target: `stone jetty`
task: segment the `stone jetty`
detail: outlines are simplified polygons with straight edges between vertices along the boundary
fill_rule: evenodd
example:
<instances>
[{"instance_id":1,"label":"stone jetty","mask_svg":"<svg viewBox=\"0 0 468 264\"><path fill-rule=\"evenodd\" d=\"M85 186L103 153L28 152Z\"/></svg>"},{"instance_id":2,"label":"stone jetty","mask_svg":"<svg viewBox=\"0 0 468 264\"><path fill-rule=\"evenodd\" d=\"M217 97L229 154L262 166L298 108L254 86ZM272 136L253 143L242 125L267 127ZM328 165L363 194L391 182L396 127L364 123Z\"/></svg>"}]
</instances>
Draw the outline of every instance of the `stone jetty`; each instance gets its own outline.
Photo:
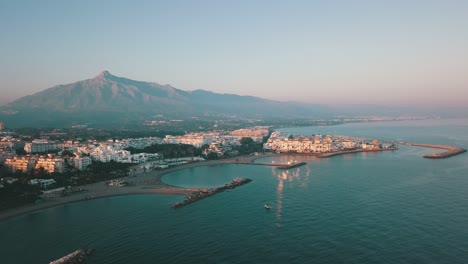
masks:
<instances>
[{"instance_id":1,"label":"stone jetty","mask_svg":"<svg viewBox=\"0 0 468 264\"><path fill-rule=\"evenodd\" d=\"M86 263L87 258L95 251L92 249L79 249L67 255L49 263L50 264L77 264Z\"/></svg>"},{"instance_id":2,"label":"stone jetty","mask_svg":"<svg viewBox=\"0 0 468 264\"><path fill-rule=\"evenodd\" d=\"M308 164L305 162L300 162L298 163L294 163L283 165L277 166L278 169L289 169L302 166Z\"/></svg>"},{"instance_id":3,"label":"stone jetty","mask_svg":"<svg viewBox=\"0 0 468 264\"><path fill-rule=\"evenodd\" d=\"M337 151L326 153L321 154L316 157L320 158L327 158L340 155L353 153L366 152L378 152L383 151L398 150L398 148L394 146L390 146L390 147L379 148L371 149L359 149L351 150Z\"/></svg>"},{"instance_id":4,"label":"stone jetty","mask_svg":"<svg viewBox=\"0 0 468 264\"><path fill-rule=\"evenodd\" d=\"M228 189L233 189L237 187L245 184L251 182L251 179L245 178L236 178L231 181L231 182L224 185L224 186L213 189L208 189L195 192L190 196L187 196L187 197L184 201L171 205L172 208L178 208L189 204L207 197L211 196Z\"/></svg>"},{"instance_id":5,"label":"stone jetty","mask_svg":"<svg viewBox=\"0 0 468 264\"><path fill-rule=\"evenodd\" d=\"M426 144L407 142L405 142L401 144L403 144L413 146L424 147L429 148L442 149L446 150L446 151L439 153L428 154L423 156L424 158L435 159L441 159L451 157L466 152L466 150L464 149L453 146L441 145L430 144Z\"/></svg>"}]
</instances>

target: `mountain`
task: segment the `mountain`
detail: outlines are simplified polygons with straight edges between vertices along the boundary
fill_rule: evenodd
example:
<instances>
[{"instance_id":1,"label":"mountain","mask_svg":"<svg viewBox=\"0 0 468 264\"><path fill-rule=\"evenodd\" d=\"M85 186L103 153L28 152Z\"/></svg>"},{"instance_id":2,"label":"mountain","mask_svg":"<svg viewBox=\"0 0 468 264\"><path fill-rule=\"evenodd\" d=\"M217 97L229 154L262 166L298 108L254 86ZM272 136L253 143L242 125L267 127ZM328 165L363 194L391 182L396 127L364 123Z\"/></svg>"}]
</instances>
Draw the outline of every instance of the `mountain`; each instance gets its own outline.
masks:
<instances>
[{"instance_id":1,"label":"mountain","mask_svg":"<svg viewBox=\"0 0 468 264\"><path fill-rule=\"evenodd\" d=\"M162 85L157 83L138 81L112 75L106 70L93 78L64 85L59 85L29 96L23 97L5 106L0 108L0 118L11 127L37 126L62 127L78 124L89 123L118 126L135 124L139 124L157 115L162 115L169 118L183 118L207 116L215 117L233 115L246 118L299 117L310 117L314 115L322 115L326 109L322 106L291 102L282 102L264 99L258 97L229 94L219 94L203 90L187 91L181 90L168 85Z\"/></svg>"}]
</instances>

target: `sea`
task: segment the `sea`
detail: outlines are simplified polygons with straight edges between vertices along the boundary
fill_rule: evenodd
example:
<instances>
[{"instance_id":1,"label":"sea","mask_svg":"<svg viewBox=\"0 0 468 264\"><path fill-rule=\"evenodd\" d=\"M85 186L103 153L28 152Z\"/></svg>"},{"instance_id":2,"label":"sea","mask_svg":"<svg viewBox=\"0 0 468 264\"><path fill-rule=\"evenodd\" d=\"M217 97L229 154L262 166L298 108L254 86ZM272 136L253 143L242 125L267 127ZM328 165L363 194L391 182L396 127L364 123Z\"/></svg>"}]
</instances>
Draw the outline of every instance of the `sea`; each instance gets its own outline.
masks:
<instances>
[{"instance_id":1,"label":"sea","mask_svg":"<svg viewBox=\"0 0 468 264\"><path fill-rule=\"evenodd\" d=\"M394 151L348 154L324 159L294 155L258 159L264 163L284 163L290 161L305 161L307 165L287 170L282 170L267 166L229 164L197 167L171 173L162 178L166 183L184 187L219 187L236 177L246 177L252 179L250 183L177 209L171 209L170 205L183 200L184 196L166 195L136 195L105 198L68 204L47 209L0 222L0 263L47 263L81 248L94 248L95 252L86 263L335 263L468 263L468 153L441 160L424 159L422 155L433 153L432 149L399 145L399 149ZM354 123L333 126L284 128L278 130L293 135L332 134L397 141L453 145L468 149L468 119L449 119ZM270 204L272 209L265 209L264 204Z\"/></svg>"}]
</instances>

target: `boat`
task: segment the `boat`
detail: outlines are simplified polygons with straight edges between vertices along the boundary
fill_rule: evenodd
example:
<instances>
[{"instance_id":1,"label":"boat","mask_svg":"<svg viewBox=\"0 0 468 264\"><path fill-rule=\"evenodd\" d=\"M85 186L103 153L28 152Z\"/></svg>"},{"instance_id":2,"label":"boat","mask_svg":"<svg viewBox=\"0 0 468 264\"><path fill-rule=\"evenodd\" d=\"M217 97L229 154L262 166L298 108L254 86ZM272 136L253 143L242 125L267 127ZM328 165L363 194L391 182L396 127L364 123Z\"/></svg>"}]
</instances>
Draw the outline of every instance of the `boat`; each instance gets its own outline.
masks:
<instances>
[{"instance_id":1,"label":"boat","mask_svg":"<svg viewBox=\"0 0 468 264\"><path fill-rule=\"evenodd\" d=\"M269 209L272 207L268 204L266 204L264 205L265 209Z\"/></svg>"}]
</instances>

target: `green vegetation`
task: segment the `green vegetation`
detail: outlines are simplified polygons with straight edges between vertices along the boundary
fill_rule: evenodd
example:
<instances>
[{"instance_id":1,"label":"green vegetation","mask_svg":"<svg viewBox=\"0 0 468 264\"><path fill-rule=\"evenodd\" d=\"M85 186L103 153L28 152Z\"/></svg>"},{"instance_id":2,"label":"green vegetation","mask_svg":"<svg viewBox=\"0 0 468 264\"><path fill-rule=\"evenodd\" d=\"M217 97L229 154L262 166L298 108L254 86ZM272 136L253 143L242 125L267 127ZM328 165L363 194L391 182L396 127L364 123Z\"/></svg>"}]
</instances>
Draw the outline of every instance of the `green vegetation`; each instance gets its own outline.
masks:
<instances>
[{"instance_id":1,"label":"green vegetation","mask_svg":"<svg viewBox=\"0 0 468 264\"><path fill-rule=\"evenodd\" d=\"M263 142L257 143L251 138L249 137L243 137L240 141L241 145L234 149L240 152L238 153L242 155L249 154L256 152L263 152Z\"/></svg>"},{"instance_id":2,"label":"green vegetation","mask_svg":"<svg viewBox=\"0 0 468 264\"><path fill-rule=\"evenodd\" d=\"M17 207L35 202L38 199L41 192L38 186L29 185L27 182L21 181L17 181L11 184L3 183L4 187L0 189L0 210L3 210L11 208Z\"/></svg>"},{"instance_id":3,"label":"green vegetation","mask_svg":"<svg viewBox=\"0 0 468 264\"><path fill-rule=\"evenodd\" d=\"M104 162L94 161L88 168L86 171L77 171L73 173L73 176L67 177L68 185L74 186L87 184L102 181L123 177L127 176L130 171L129 169L131 166L135 166L135 164L122 163L118 163L114 161L108 162Z\"/></svg>"},{"instance_id":4,"label":"green vegetation","mask_svg":"<svg viewBox=\"0 0 468 264\"><path fill-rule=\"evenodd\" d=\"M217 153L213 152L211 152L207 154L206 159L209 160L215 160L220 159L220 158Z\"/></svg>"}]
</instances>

